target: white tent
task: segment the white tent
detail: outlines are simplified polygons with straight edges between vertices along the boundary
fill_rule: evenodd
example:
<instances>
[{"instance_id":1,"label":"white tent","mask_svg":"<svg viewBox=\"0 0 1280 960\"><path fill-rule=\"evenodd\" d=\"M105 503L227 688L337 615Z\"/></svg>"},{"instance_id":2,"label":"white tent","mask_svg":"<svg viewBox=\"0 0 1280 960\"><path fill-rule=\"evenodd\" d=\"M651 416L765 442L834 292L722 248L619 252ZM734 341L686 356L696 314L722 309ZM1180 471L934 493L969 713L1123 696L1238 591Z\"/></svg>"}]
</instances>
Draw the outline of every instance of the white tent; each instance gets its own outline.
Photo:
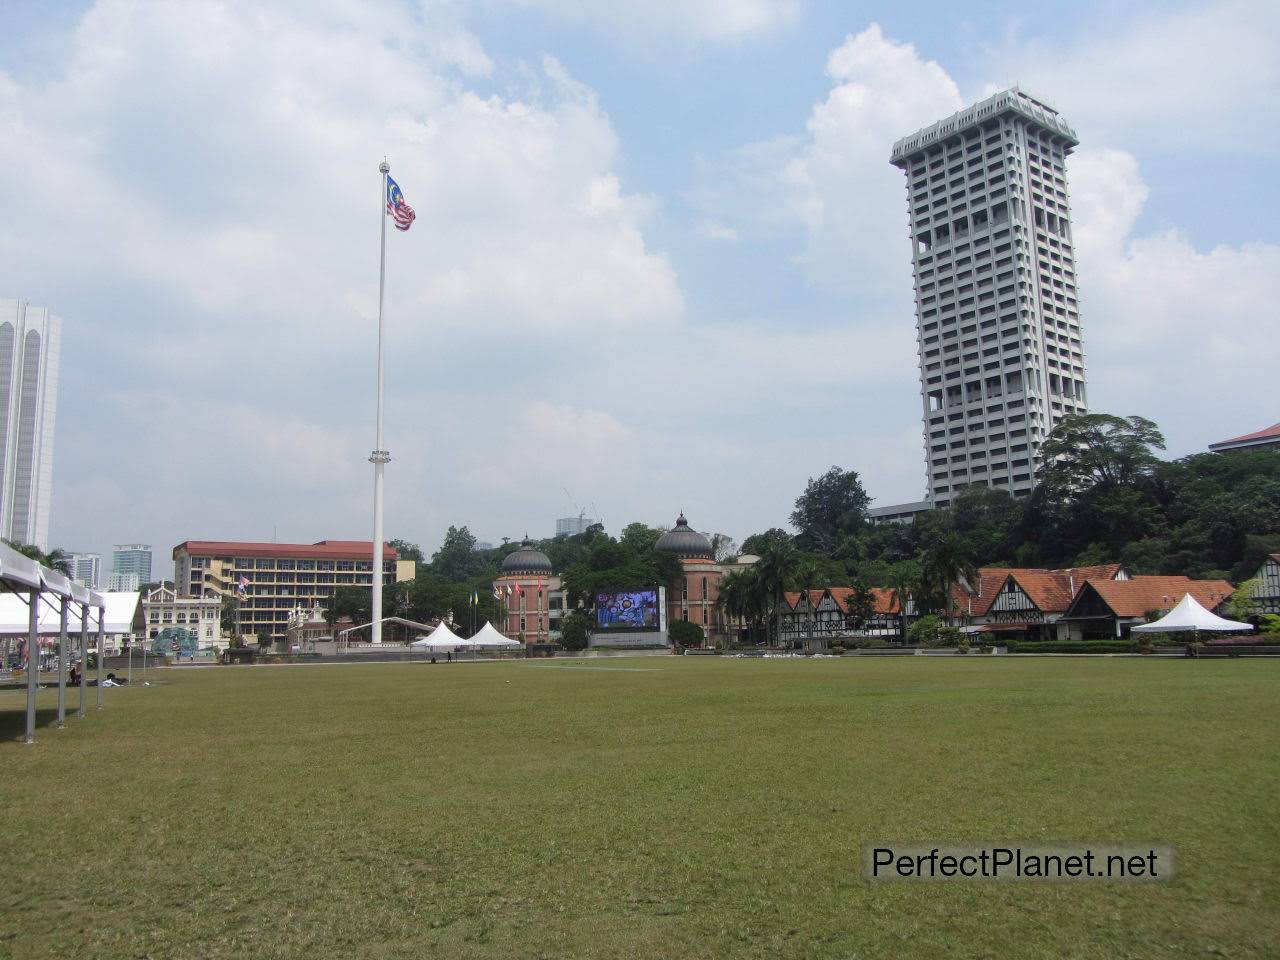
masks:
<instances>
[{"instance_id":1,"label":"white tent","mask_svg":"<svg viewBox=\"0 0 1280 960\"><path fill-rule=\"evenodd\" d=\"M410 646L417 649L442 650L457 650L466 648L470 646L470 642L459 637L451 631L447 624L441 622L430 634L412 642Z\"/></svg>"},{"instance_id":2,"label":"white tent","mask_svg":"<svg viewBox=\"0 0 1280 960\"><path fill-rule=\"evenodd\" d=\"M519 641L513 640L504 636L487 621L484 626L471 638L470 643L481 649L518 649L523 646Z\"/></svg>"},{"instance_id":3,"label":"white tent","mask_svg":"<svg viewBox=\"0 0 1280 960\"><path fill-rule=\"evenodd\" d=\"M1136 625L1131 628L1133 633L1160 632L1236 631L1252 631L1252 624L1228 620L1218 616L1206 609L1193 597L1188 593L1170 612L1160 619L1152 623Z\"/></svg>"}]
</instances>

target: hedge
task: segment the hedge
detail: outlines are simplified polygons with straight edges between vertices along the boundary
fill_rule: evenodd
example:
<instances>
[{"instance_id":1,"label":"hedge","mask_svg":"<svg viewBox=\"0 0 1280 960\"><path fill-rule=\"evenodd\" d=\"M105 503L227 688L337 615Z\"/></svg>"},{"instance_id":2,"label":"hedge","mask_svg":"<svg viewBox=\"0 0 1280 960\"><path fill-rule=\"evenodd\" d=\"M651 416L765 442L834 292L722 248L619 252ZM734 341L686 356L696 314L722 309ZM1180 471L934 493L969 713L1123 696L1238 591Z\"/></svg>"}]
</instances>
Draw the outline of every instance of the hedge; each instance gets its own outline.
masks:
<instances>
[{"instance_id":1,"label":"hedge","mask_svg":"<svg viewBox=\"0 0 1280 960\"><path fill-rule=\"evenodd\" d=\"M1008 641L1007 646L1009 653L1051 653L1080 654L1137 653L1137 644L1131 640L1113 639L1100 640L1030 641Z\"/></svg>"}]
</instances>

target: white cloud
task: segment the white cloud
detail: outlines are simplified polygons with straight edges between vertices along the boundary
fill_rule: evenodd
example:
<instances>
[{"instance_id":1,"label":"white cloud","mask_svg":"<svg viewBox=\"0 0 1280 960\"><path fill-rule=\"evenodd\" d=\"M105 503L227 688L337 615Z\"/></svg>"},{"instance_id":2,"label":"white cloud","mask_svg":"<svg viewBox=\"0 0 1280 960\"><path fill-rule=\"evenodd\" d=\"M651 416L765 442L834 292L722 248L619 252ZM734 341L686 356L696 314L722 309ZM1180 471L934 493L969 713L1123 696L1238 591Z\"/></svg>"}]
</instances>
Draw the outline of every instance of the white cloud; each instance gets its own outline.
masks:
<instances>
[{"instance_id":1,"label":"white cloud","mask_svg":"<svg viewBox=\"0 0 1280 960\"><path fill-rule=\"evenodd\" d=\"M825 100L815 105L807 123L808 137L781 174L791 190L792 210L807 227L807 245L801 259L814 280L830 289L853 294L877 294L901 300L901 291L910 291L910 282L903 175L888 164L893 141L963 106L956 85L937 63L922 59L913 46L885 38L879 25L873 24L847 40L828 57L827 74L835 84Z\"/></svg>"},{"instance_id":2,"label":"white cloud","mask_svg":"<svg viewBox=\"0 0 1280 960\"><path fill-rule=\"evenodd\" d=\"M1133 227L1149 194L1133 155L1114 149L1083 149L1069 161L1092 407L1110 412L1143 414L1161 423L1173 454L1201 451L1207 443L1268 425L1274 372L1280 364L1280 341L1266 334L1280 299L1280 244L1248 243L1199 250L1177 228L1135 237Z\"/></svg>"},{"instance_id":3,"label":"white cloud","mask_svg":"<svg viewBox=\"0 0 1280 960\"><path fill-rule=\"evenodd\" d=\"M618 173L618 139L593 93L549 57L516 95L479 93L467 78L497 71L477 40L451 24L413 22L400 5L334 2L245 7L208 2L161 6L135 0L99 0L64 43L65 69L49 83L0 75L0 290L55 307L67 320L62 415L101 418L97 431L60 431L54 535L79 542L142 535L157 540L214 534L229 488L246 516L272 512L305 537L363 528L364 425L372 392L372 319L377 309L378 161L385 153L418 218L411 232L387 237L390 405L419 379L452 383L451 404L505 390L497 364L522 362L554 337L671 328L684 318L683 294L671 263L645 243L652 200L629 192ZM106 503L66 495L87 474L109 469L118 489L143 491L104 513ZM146 385L154 411L109 401L122 382ZM233 419L243 425L244 437L204 429ZM312 484L324 490L328 506L307 499ZM608 423L588 417L584 427L607 432ZM182 481L164 481L173 462ZM125 440L136 455L115 457ZM404 457L417 455L401 433ZM237 462L231 482L221 470Z\"/></svg>"},{"instance_id":4,"label":"white cloud","mask_svg":"<svg viewBox=\"0 0 1280 960\"><path fill-rule=\"evenodd\" d=\"M738 232L733 228L719 221L707 219L698 223L696 227L696 235L708 240L736 243L739 238Z\"/></svg>"},{"instance_id":5,"label":"white cloud","mask_svg":"<svg viewBox=\"0 0 1280 960\"><path fill-rule=\"evenodd\" d=\"M647 35L674 34L695 39L730 41L775 29L793 23L801 9L800 0L650 0L644 4L619 2L583 2L579 0L508 0L519 5L538 8L569 20L586 23L631 38L639 34Z\"/></svg>"},{"instance_id":6,"label":"white cloud","mask_svg":"<svg viewBox=\"0 0 1280 960\"><path fill-rule=\"evenodd\" d=\"M1113 22L1083 30L1083 39L1067 44L1057 37L1013 34L1004 46L987 52L987 64L997 76L1010 78L1056 105L1087 141L1163 150L1209 149L1214 153L1274 154L1280 150L1280 131L1265 119L1273 116L1280 93L1280 6L1269 0L1223 0L1187 6L1180 10L1158 9L1137 14L1118 29Z\"/></svg>"},{"instance_id":7,"label":"white cloud","mask_svg":"<svg viewBox=\"0 0 1280 960\"><path fill-rule=\"evenodd\" d=\"M523 416L526 428L535 436L543 440L568 441L578 443L592 444L624 438L628 432L624 426L610 414L598 410L578 409L566 404L556 404L543 401L536 401L526 406Z\"/></svg>"}]
</instances>

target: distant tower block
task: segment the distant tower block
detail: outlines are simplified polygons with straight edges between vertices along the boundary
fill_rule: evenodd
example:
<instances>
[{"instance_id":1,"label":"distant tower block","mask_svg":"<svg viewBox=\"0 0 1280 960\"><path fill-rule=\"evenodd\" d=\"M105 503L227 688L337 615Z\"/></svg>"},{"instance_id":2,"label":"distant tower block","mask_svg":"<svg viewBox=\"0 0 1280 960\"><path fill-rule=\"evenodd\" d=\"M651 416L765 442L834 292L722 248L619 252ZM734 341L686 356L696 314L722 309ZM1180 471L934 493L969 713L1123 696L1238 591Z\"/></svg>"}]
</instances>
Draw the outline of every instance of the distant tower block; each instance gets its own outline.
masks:
<instances>
[{"instance_id":1,"label":"distant tower block","mask_svg":"<svg viewBox=\"0 0 1280 960\"><path fill-rule=\"evenodd\" d=\"M46 551L48 547L55 421L59 376L61 321L46 308L33 306L18 300L0 299L0 476L0 536L18 543L31 543Z\"/></svg>"},{"instance_id":2,"label":"distant tower block","mask_svg":"<svg viewBox=\"0 0 1280 960\"><path fill-rule=\"evenodd\" d=\"M1086 411L1086 371L1078 304L1065 160L1079 140L1054 109L1015 88L999 93L895 143L890 161L907 174L928 483L927 502L943 507L968 485L987 486L1021 496L1033 489L1041 442L1063 416Z\"/></svg>"}]
</instances>

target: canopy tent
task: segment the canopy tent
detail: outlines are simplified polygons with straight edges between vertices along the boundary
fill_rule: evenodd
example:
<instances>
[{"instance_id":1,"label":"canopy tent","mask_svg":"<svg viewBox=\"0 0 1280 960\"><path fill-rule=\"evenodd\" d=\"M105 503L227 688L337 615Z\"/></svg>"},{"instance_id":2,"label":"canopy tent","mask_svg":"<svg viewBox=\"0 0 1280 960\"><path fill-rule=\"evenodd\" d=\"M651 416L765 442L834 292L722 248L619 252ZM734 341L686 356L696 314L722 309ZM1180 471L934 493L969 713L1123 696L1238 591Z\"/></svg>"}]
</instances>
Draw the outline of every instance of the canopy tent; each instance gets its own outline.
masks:
<instances>
[{"instance_id":1,"label":"canopy tent","mask_svg":"<svg viewBox=\"0 0 1280 960\"><path fill-rule=\"evenodd\" d=\"M524 646L518 641L510 639L503 635L487 621L482 628L471 638L470 643L480 649L519 649Z\"/></svg>"},{"instance_id":2,"label":"canopy tent","mask_svg":"<svg viewBox=\"0 0 1280 960\"><path fill-rule=\"evenodd\" d=\"M1188 593L1170 612L1160 619L1151 623L1135 625L1130 629L1135 633L1219 631L1252 631L1252 624L1228 620L1218 616L1206 609L1192 596Z\"/></svg>"},{"instance_id":3,"label":"canopy tent","mask_svg":"<svg viewBox=\"0 0 1280 960\"><path fill-rule=\"evenodd\" d=\"M8 616L0 616L0 620L13 620L10 632L25 638L27 684L25 741L29 744L34 742L40 664L39 639L42 629L42 617L46 609L56 614L56 631L59 638L57 723L60 728L65 725L67 650L72 614L76 614L80 634L79 643L81 659L86 656L89 621L96 613L99 650L102 646L104 597L69 580L63 573L44 566L7 545L0 542L0 601L14 608ZM82 672L80 683L80 702L78 715L83 717L85 710L85 678ZM102 707L101 679L103 657L98 657L99 688L98 707ZM124 630L132 620L132 610Z\"/></svg>"},{"instance_id":4,"label":"canopy tent","mask_svg":"<svg viewBox=\"0 0 1280 960\"><path fill-rule=\"evenodd\" d=\"M126 592L108 592L100 595L105 611L103 632L108 635L126 635L132 632L140 597L139 591ZM0 635L25 634L29 627L29 609L25 596L10 593L0 595ZM59 633L61 598L64 594L49 586L41 596L38 617L38 634L53 635ZM81 623L81 610L79 605L88 602L79 598L79 593L86 589L73 582L69 584L73 602L68 613L68 630L79 633ZM98 607L89 606L86 629L91 633L97 635L100 617Z\"/></svg>"},{"instance_id":5,"label":"canopy tent","mask_svg":"<svg viewBox=\"0 0 1280 960\"><path fill-rule=\"evenodd\" d=\"M470 646L470 642L459 637L451 631L447 624L441 622L430 634L412 642L410 646L417 649L444 650L458 650Z\"/></svg>"}]
</instances>

